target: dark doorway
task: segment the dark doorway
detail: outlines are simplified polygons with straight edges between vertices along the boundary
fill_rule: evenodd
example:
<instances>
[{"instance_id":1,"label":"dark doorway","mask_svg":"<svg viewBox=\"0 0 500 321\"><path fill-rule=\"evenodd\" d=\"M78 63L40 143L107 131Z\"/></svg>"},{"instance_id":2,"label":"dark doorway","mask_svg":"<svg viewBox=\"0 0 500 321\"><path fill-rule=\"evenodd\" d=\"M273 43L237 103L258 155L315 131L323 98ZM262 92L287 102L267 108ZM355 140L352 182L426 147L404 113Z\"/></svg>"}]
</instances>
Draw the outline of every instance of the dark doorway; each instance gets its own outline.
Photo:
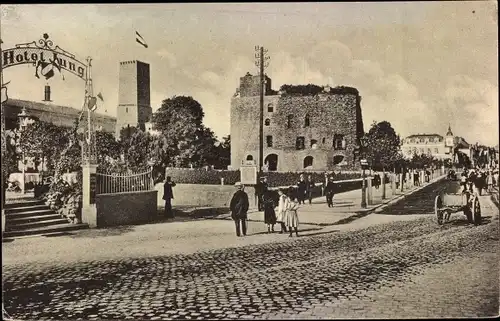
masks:
<instances>
[{"instance_id":1,"label":"dark doorway","mask_svg":"<svg viewBox=\"0 0 500 321\"><path fill-rule=\"evenodd\" d=\"M269 154L265 159L264 163L267 164L269 172L270 171L277 171L278 159L278 155L274 154Z\"/></svg>"}]
</instances>

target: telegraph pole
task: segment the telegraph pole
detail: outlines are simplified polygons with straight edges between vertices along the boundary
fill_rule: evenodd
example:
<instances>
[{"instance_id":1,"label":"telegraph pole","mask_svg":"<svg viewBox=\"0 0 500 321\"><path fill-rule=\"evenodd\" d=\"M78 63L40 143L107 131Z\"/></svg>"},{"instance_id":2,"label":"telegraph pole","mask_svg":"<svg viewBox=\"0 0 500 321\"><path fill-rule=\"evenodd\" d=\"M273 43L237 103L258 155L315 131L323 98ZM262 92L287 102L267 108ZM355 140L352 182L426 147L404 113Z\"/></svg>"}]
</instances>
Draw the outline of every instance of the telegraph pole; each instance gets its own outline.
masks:
<instances>
[{"instance_id":1,"label":"telegraph pole","mask_svg":"<svg viewBox=\"0 0 500 321\"><path fill-rule=\"evenodd\" d=\"M259 126L259 174L262 174L263 168L263 150L264 142L263 133L264 111L264 100L265 90L264 92L265 80L264 69L268 67L270 63L267 61L271 58L268 56L264 56L267 54L268 50L261 46L255 46L255 57L256 59L255 63L257 67L260 67L260 103Z\"/></svg>"}]
</instances>

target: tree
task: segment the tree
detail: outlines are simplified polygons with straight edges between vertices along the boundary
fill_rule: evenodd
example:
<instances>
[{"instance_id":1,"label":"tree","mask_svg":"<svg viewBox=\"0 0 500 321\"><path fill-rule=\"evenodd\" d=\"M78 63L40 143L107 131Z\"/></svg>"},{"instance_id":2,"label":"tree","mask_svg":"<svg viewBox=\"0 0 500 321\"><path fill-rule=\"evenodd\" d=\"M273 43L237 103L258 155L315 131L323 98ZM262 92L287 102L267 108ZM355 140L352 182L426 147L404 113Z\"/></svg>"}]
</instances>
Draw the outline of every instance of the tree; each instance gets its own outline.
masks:
<instances>
[{"instance_id":1,"label":"tree","mask_svg":"<svg viewBox=\"0 0 500 321\"><path fill-rule=\"evenodd\" d=\"M143 170L148 167L148 161L150 157L150 145L152 140L151 135L140 130L137 130L130 138L128 145L127 144L128 148L124 152L125 160L128 168L133 171L138 171Z\"/></svg>"},{"instance_id":2,"label":"tree","mask_svg":"<svg viewBox=\"0 0 500 321\"><path fill-rule=\"evenodd\" d=\"M64 145L68 144L67 128L55 125L51 123L40 121L36 121L26 126L26 127L23 131L18 133L19 139L19 147L24 153L25 157L33 158L41 163L42 163L42 168L48 167L46 168L50 171L54 170L55 162L59 157Z\"/></svg>"},{"instance_id":3,"label":"tree","mask_svg":"<svg viewBox=\"0 0 500 321\"><path fill-rule=\"evenodd\" d=\"M230 135L227 135L229 136L223 137L222 142L220 142L216 149L217 153L216 163L214 164L216 169L225 169L229 166L231 162L230 153L230 146L231 142L230 139Z\"/></svg>"},{"instance_id":4,"label":"tree","mask_svg":"<svg viewBox=\"0 0 500 321\"><path fill-rule=\"evenodd\" d=\"M187 167L191 165L197 167L205 165L209 162L211 150L215 142L212 132L202 124L204 113L201 105L191 97L179 96L174 97L163 100L162 105L154 115L153 118L154 129L160 131L163 141L161 142L164 158L161 163L168 164L180 167Z\"/></svg>"},{"instance_id":5,"label":"tree","mask_svg":"<svg viewBox=\"0 0 500 321\"><path fill-rule=\"evenodd\" d=\"M18 170L18 160L19 156L16 149L15 142L14 138L12 136L14 132L6 131L2 135L2 146L4 146L1 151L2 155L2 162L1 166L2 168L3 182L7 182L10 175ZM5 186L2 187L2 192L4 192ZM5 197L2 198L5 200Z\"/></svg>"},{"instance_id":6,"label":"tree","mask_svg":"<svg viewBox=\"0 0 500 321\"><path fill-rule=\"evenodd\" d=\"M383 174L382 177L385 177L385 170L394 166L394 164L402 158L400 151L400 137L396 133L391 124L387 121L383 121L378 123L374 122L373 123L368 133L364 136L366 143L365 156L371 160L373 169L382 170ZM382 198L385 198L385 184L382 184Z\"/></svg>"},{"instance_id":7,"label":"tree","mask_svg":"<svg viewBox=\"0 0 500 321\"><path fill-rule=\"evenodd\" d=\"M103 164L108 157L115 160L119 158L121 153L121 144L115 140L114 135L110 133L102 131L96 131L96 152L97 156L98 164Z\"/></svg>"}]
</instances>

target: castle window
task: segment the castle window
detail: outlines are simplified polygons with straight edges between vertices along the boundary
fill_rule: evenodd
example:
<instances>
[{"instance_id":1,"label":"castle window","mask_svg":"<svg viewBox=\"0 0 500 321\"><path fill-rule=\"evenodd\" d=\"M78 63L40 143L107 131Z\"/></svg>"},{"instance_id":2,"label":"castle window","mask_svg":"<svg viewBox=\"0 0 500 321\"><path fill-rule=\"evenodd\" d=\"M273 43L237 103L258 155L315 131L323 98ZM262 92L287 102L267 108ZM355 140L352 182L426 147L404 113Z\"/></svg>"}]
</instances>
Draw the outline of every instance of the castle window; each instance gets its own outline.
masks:
<instances>
[{"instance_id":1,"label":"castle window","mask_svg":"<svg viewBox=\"0 0 500 321\"><path fill-rule=\"evenodd\" d=\"M305 149L305 137L301 136L299 136L298 138L297 136L296 143L296 148L297 150L301 150Z\"/></svg>"},{"instance_id":2,"label":"castle window","mask_svg":"<svg viewBox=\"0 0 500 321\"><path fill-rule=\"evenodd\" d=\"M304 127L309 127L310 125L310 118L309 114L306 114L305 119Z\"/></svg>"},{"instance_id":3,"label":"castle window","mask_svg":"<svg viewBox=\"0 0 500 321\"><path fill-rule=\"evenodd\" d=\"M252 161L253 160L253 156L251 155L247 155L246 160L248 161Z\"/></svg>"},{"instance_id":4,"label":"castle window","mask_svg":"<svg viewBox=\"0 0 500 321\"><path fill-rule=\"evenodd\" d=\"M311 148L313 149L317 149L317 140L313 139L311 139Z\"/></svg>"},{"instance_id":5,"label":"castle window","mask_svg":"<svg viewBox=\"0 0 500 321\"><path fill-rule=\"evenodd\" d=\"M322 139L322 144L325 144L326 143L326 139L324 136Z\"/></svg>"},{"instance_id":6,"label":"castle window","mask_svg":"<svg viewBox=\"0 0 500 321\"><path fill-rule=\"evenodd\" d=\"M292 116L291 114L287 116L287 128L291 128L292 126L293 114Z\"/></svg>"},{"instance_id":7,"label":"castle window","mask_svg":"<svg viewBox=\"0 0 500 321\"><path fill-rule=\"evenodd\" d=\"M342 150L346 148L346 142L344 136L344 135L339 134L335 134L334 137L333 142L333 146L335 150Z\"/></svg>"},{"instance_id":8,"label":"castle window","mask_svg":"<svg viewBox=\"0 0 500 321\"><path fill-rule=\"evenodd\" d=\"M269 126L270 124L270 119L266 119L265 122L265 126Z\"/></svg>"},{"instance_id":9,"label":"castle window","mask_svg":"<svg viewBox=\"0 0 500 321\"><path fill-rule=\"evenodd\" d=\"M273 137L271 136L266 136L266 139L267 147L272 147L273 145Z\"/></svg>"},{"instance_id":10,"label":"castle window","mask_svg":"<svg viewBox=\"0 0 500 321\"><path fill-rule=\"evenodd\" d=\"M306 156L304 159L303 164L303 168L305 169L313 166L313 160L314 160L312 156Z\"/></svg>"},{"instance_id":11,"label":"castle window","mask_svg":"<svg viewBox=\"0 0 500 321\"><path fill-rule=\"evenodd\" d=\"M267 109L269 113L275 112L274 111L274 109L272 104L270 102L267 106Z\"/></svg>"},{"instance_id":12,"label":"castle window","mask_svg":"<svg viewBox=\"0 0 500 321\"><path fill-rule=\"evenodd\" d=\"M128 113L128 107L126 107L126 113Z\"/></svg>"}]
</instances>

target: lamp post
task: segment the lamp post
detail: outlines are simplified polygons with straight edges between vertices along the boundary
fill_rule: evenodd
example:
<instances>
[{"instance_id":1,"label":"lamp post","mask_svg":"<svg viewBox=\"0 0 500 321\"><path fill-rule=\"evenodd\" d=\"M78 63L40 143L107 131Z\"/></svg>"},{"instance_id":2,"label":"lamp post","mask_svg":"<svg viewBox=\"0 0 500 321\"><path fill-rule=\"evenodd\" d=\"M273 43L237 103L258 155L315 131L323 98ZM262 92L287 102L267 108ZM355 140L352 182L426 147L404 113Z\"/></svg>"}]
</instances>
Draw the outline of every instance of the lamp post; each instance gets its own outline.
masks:
<instances>
[{"instance_id":1,"label":"lamp post","mask_svg":"<svg viewBox=\"0 0 500 321\"><path fill-rule=\"evenodd\" d=\"M368 161L364 158L360 160L360 161L362 169L362 191L361 208L367 208L366 195L366 178L365 171L368 167ZM366 148L367 142L365 137L362 137L360 140L362 156L365 157L366 155Z\"/></svg>"},{"instance_id":2,"label":"lamp post","mask_svg":"<svg viewBox=\"0 0 500 321\"><path fill-rule=\"evenodd\" d=\"M29 117L26 112L26 109L23 107L22 111L18 116L20 124L20 137L19 141L21 141L21 136L23 133L25 129L28 124L28 121ZM26 185L25 180L25 167L26 163L25 156L25 152L23 148L21 148L22 158L22 177L21 190L24 195L26 193L25 186Z\"/></svg>"}]
</instances>

